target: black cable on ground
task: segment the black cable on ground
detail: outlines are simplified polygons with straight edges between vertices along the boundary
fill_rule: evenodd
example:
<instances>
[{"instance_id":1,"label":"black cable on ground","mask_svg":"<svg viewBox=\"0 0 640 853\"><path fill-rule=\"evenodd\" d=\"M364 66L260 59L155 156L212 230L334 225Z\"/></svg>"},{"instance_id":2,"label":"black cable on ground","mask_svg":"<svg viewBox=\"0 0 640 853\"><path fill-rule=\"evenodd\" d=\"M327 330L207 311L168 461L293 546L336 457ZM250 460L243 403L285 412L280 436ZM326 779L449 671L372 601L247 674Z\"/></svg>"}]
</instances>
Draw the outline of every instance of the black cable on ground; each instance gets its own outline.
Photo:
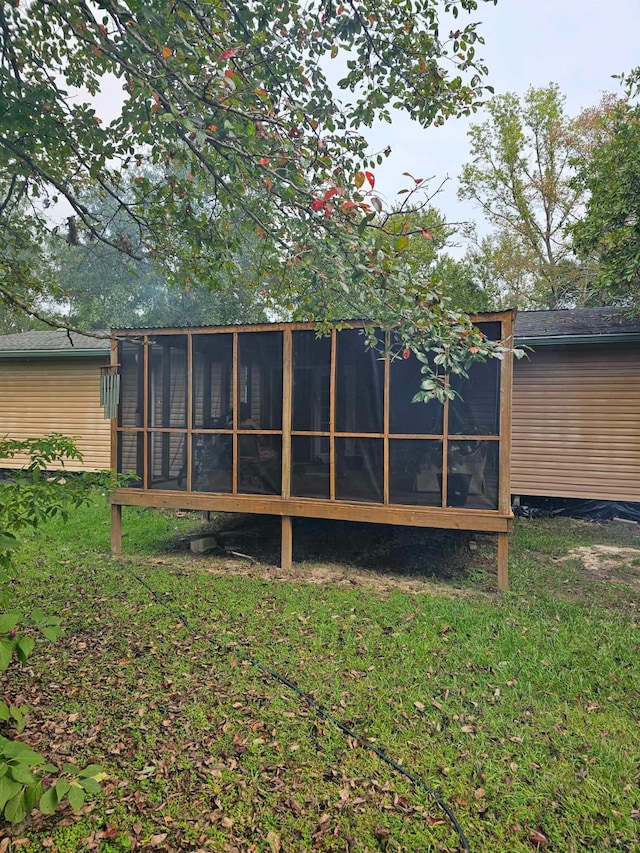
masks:
<instances>
[{"instance_id":1,"label":"black cable on ground","mask_svg":"<svg viewBox=\"0 0 640 853\"><path fill-rule=\"evenodd\" d=\"M362 747L372 752L385 763L410 781L416 787L426 792L430 799L445 813L455 830L466 853L471 853L471 849L463 831L450 806L440 797L438 793L423 781L386 754L383 750L368 742L337 718L310 694L300 688L297 684L237 647L229 646L221 646L208 636L200 634L182 613L167 603L166 597L156 591L148 582L130 569L128 574L147 590L158 604L181 621L187 630L195 636L200 636L220 654L226 653L233 654L249 663L299 695L320 716L334 725L347 736L351 737Z\"/></svg>"}]
</instances>

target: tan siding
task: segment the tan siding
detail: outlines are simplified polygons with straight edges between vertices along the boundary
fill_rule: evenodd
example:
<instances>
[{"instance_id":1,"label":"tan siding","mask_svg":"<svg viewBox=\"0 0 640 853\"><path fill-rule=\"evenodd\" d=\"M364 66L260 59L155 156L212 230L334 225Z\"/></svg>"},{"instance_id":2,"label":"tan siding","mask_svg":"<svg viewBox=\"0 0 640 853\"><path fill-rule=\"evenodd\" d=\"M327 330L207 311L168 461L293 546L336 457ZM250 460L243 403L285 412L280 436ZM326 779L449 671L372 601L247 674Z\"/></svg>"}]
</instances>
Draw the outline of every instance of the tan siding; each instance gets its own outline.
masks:
<instances>
[{"instance_id":1,"label":"tan siding","mask_svg":"<svg viewBox=\"0 0 640 853\"><path fill-rule=\"evenodd\" d=\"M511 482L513 494L616 500L640 501L640 351L636 345L598 345L541 348L515 364L513 393Z\"/></svg>"},{"instance_id":2,"label":"tan siding","mask_svg":"<svg viewBox=\"0 0 640 853\"><path fill-rule=\"evenodd\" d=\"M67 358L0 359L0 435L16 439L39 437L55 431L76 438L77 445L84 458L83 464L70 462L64 466L69 470L100 470L110 467L110 422L104 418L100 402L100 367L108 363L108 357ZM0 460L0 467L16 467L26 461L17 457L12 460Z\"/></svg>"}]
</instances>

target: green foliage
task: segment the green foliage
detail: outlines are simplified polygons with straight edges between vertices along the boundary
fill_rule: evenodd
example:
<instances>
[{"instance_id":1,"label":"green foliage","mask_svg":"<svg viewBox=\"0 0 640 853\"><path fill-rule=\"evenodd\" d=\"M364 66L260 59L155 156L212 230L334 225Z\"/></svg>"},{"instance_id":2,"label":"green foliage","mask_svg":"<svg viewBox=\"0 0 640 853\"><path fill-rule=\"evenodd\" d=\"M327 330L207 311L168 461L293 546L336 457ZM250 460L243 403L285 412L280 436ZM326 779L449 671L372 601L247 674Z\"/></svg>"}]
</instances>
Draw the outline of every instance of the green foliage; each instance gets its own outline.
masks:
<instances>
[{"instance_id":1,"label":"green foliage","mask_svg":"<svg viewBox=\"0 0 640 853\"><path fill-rule=\"evenodd\" d=\"M50 260L56 276L56 283L49 297L51 305L57 306L58 318L77 328L93 330L137 326L147 327L226 324L242 322L266 322L262 300L257 300L251 287L256 275L261 242L250 227L238 223L238 229L244 227L246 240L242 250L236 261L237 273L230 279L221 275L215 292L198 282L185 281L181 286L169 286L166 275L154 267L148 251L139 258L131 257L116 246L94 241L70 245L54 238L48 240ZM107 232L113 242L133 244L136 238L130 221L115 209L112 199L104 199L99 197L92 205L109 223Z\"/></svg>"},{"instance_id":2,"label":"green foliage","mask_svg":"<svg viewBox=\"0 0 640 853\"><path fill-rule=\"evenodd\" d=\"M5 672L15 658L21 664L26 664L36 645L33 634L37 632L53 643L64 635L59 618L47 615L39 606L28 611L10 606L11 580L15 569L14 556L22 533L56 517L66 520L71 510L90 500L90 489L97 478L77 478L65 481L61 472L46 472L50 465L63 464L66 459L82 459L72 440L59 434L52 434L43 438L20 440L0 439L0 459L10 459L27 456L28 461L8 481L0 483L0 673ZM53 784L48 777L59 772L55 766L46 764L45 759L23 743L0 735L0 817L11 823L20 823L36 805L45 814L52 813L65 795L74 809L81 807L86 792L94 793L103 774L101 768L90 767L82 771L71 765L65 765L62 775ZM5 700L0 700L0 729L13 729L18 733L24 729L26 711Z\"/></svg>"},{"instance_id":3,"label":"green foliage","mask_svg":"<svg viewBox=\"0 0 640 853\"><path fill-rule=\"evenodd\" d=\"M498 287L497 300L499 304L525 308L543 307L556 308L585 302L594 278L593 267L575 261L570 243L565 236L567 228L579 213L584 200L584 189L575 184L572 162L578 156L583 156L593 143L591 110L573 119L565 114L564 97L555 83L541 88L531 87L522 98L510 93L492 98L486 106L489 116L485 122L471 126L469 133L472 160L464 166L460 179L459 198L476 202L495 231L469 252L468 260L474 266L481 281Z\"/></svg>"},{"instance_id":4,"label":"green foliage","mask_svg":"<svg viewBox=\"0 0 640 853\"><path fill-rule=\"evenodd\" d=\"M180 289L205 284L226 295L237 281L247 280L253 304L275 316L326 319L324 308L339 297L379 323L403 323L402 335L418 348L425 344L424 326L431 325L435 339L448 336L450 346L465 350L468 323L432 289L417 313L407 312L406 295L413 288L412 265L403 258L410 203L390 210L375 189L375 170L385 153L371 153L364 134L374 120L389 120L391 108L405 111L425 127L477 110L483 100L485 67L475 52L482 39L474 22L461 24L461 14L478 10L479 0L392 0L336 5L319 0L283 4L274 0L242 5L155 0L94 6L63 0L57 3L4 4L0 13L0 88L4 106L0 153L0 223L5 241L0 259L0 299L37 314L42 282L55 281L55 264L39 250L46 234L75 246L89 246L96 240L138 261L148 261ZM98 115L90 98L114 78L122 83L121 102L113 101L116 116ZM60 199L72 208L65 229L48 217ZM423 189L422 179L411 177L406 202ZM247 246L254 247L251 274L244 279ZM101 200L106 198L118 217L116 229Z\"/></svg>"},{"instance_id":5,"label":"green foliage","mask_svg":"<svg viewBox=\"0 0 640 853\"><path fill-rule=\"evenodd\" d=\"M627 98L602 115L597 129L599 139L589 158L581 163L575 184L580 190L588 193L585 215L571 229L577 253L584 261L597 264L599 268L597 283L604 299L624 306L637 307L640 294L640 105L638 101L640 69L636 69L626 78Z\"/></svg>"}]
</instances>

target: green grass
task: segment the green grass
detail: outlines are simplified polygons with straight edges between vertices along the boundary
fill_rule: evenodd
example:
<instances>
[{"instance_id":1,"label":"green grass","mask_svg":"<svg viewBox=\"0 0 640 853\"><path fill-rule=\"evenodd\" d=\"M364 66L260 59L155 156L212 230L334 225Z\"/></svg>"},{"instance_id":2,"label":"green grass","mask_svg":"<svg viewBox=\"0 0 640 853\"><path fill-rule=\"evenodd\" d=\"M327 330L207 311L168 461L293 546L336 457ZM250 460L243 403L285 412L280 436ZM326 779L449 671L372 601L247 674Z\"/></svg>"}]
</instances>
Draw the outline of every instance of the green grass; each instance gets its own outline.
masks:
<instances>
[{"instance_id":1,"label":"green grass","mask_svg":"<svg viewBox=\"0 0 640 853\"><path fill-rule=\"evenodd\" d=\"M519 520L511 541L511 592L495 594L494 541L476 536L476 551L468 550L468 537L343 525L300 524L293 543L300 558L289 580L274 580L278 525L272 520L252 521L252 552L262 559L254 566L226 557L193 558L179 541L203 523L195 516L124 508L124 558L108 558L108 510L99 498L64 524L53 522L29 538L22 549L14 596L27 607L38 604L62 617L68 636L55 645L40 644L27 668L10 670L0 688L32 707L24 737L53 760L102 763L110 774L101 797L78 816L66 810L6 832L24 852L152 849L184 851L452 851L460 849L455 832L426 795L310 709L295 694L242 659L242 649L297 683L333 713L441 793L454 810L475 853L529 852L536 847L532 830L544 833L550 851L637 851L640 683L638 647L639 569L630 552L604 572L586 571L577 557L565 559L573 548L606 544L640 549L640 535L634 528L561 520ZM134 571L155 589L174 612L169 612L133 578ZM340 584L325 581L332 568ZM321 570L322 583L306 583Z\"/></svg>"}]
</instances>

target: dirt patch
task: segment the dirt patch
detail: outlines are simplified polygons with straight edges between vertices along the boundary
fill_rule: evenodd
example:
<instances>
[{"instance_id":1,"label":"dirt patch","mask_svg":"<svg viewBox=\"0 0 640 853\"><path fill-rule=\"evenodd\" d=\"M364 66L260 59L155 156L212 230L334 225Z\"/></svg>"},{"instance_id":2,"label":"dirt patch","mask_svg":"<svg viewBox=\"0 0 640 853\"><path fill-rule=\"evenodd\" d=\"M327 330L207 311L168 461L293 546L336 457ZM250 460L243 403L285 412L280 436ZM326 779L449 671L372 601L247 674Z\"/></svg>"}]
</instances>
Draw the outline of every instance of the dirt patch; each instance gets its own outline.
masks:
<instances>
[{"instance_id":1,"label":"dirt patch","mask_svg":"<svg viewBox=\"0 0 640 853\"><path fill-rule=\"evenodd\" d=\"M168 555L147 560L151 564L164 564L177 571L203 571L218 575L238 575L269 581L353 587L388 593L394 590L424 594L459 595L471 572L495 572L495 540L462 531L446 531L308 519L294 519L294 564L290 570L280 569L280 519L267 516L219 516L197 534L213 537L219 543L219 549L206 555L185 554L192 536L175 543L177 550ZM233 551L248 555L247 559L234 556ZM478 594L476 584L467 594ZM491 591L496 582L490 581Z\"/></svg>"},{"instance_id":2,"label":"dirt patch","mask_svg":"<svg viewBox=\"0 0 640 853\"><path fill-rule=\"evenodd\" d=\"M585 571L594 575L603 580L611 580L623 582L640 590L640 549L605 545L593 545L574 548L561 561L578 558L582 563Z\"/></svg>"},{"instance_id":3,"label":"dirt patch","mask_svg":"<svg viewBox=\"0 0 640 853\"><path fill-rule=\"evenodd\" d=\"M248 560L238 560L212 555L207 556L173 555L165 558L151 558L145 562L154 565L165 565L174 570L183 571L204 571L210 574L221 576L239 576L268 581L283 582L299 584L331 585L360 588L386 593L396 590L416 594L443 595L459 595L462 590L451 588L428 578L410 577L365 570L334 563L296 563L288 570Z\"/></svg>"}]
</instances>

